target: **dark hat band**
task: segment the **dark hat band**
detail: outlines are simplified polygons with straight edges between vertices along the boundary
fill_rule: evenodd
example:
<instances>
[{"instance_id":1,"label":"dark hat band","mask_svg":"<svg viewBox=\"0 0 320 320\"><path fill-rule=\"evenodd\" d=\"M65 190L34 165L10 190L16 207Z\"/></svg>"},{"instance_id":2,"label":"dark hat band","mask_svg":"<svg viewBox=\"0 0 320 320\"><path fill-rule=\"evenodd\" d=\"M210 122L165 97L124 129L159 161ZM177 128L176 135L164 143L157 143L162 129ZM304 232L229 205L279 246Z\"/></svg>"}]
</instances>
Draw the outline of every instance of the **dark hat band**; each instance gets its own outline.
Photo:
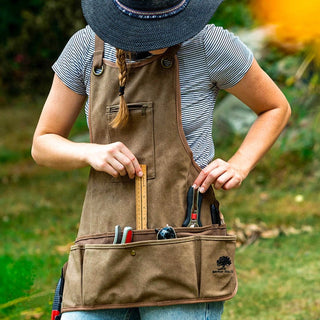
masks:
<instances>
[{"instance_id":1,"label":"dark hat band","mask_svg":"<svg viewBox=\"0 0 320 320\"><path fill-rule=\"evenodd\" d=\"M104 41L117 48L132 52L133 51L140 52L153 50L170 47L183 42L193 37L203 29L223 0L111 0L81 0L82 4L83 12L87 22L94 32Z\"/></svg>"},{"instance_id":2,"label":"dark hat band","mask_svg":"<svg viewBox=\"0 0 320 320\"><path fill-rule=\"evenodd\" d=\"M118 9L125 14L131 17L134 17L140 19L156 19L167 18L167 17L175 15L182 11L188 4L190 0L183 0L181 1L177 4L171 7L169 7L165 9L154 11L145 11L133 9L126 6L118 0L113 0L113 2Z\"/></svg>"}]
</instances>

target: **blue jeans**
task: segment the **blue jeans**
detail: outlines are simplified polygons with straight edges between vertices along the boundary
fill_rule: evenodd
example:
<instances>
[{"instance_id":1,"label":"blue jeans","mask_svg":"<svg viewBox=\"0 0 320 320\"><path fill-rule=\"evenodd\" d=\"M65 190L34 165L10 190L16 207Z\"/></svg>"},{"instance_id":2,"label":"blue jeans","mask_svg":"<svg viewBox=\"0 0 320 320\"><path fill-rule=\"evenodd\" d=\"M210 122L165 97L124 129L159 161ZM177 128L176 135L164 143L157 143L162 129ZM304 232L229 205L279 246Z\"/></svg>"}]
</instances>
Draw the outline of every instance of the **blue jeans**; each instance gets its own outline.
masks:
<instances>
[{"instance_id":1,"label":"blue jeans","mask_svg":"<svg viewBox=\"0 0 320 320\"><path fill-rule=\"evenodd\" d=\"M209 303L199 303L195 304L179 305L156 307L149 307L131 308L89 311L82 311L66 312L62 314L61 320L178 320L220 320L223 310L223 302L213 302Z\"/></svg>"}]
</instances>

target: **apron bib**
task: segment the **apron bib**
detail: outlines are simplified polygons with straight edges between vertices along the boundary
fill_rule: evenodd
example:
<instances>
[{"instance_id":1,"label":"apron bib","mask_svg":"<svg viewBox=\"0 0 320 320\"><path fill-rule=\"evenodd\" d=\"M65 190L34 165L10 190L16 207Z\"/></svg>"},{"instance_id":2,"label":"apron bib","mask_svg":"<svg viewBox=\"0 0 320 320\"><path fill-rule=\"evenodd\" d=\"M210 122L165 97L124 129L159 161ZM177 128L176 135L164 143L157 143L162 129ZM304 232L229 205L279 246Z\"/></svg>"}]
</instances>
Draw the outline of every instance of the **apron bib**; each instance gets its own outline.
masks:
<instances>
[{"instance_id":1,"label":"apron bib","mask_svg":"<svg viewBox=\"0 0 320 320\"><path fill-rule=\"evenodd\" d=\"M114 178L108 174L91 169L77 238L75 244L71 249L65 279L62 311L84 310L178 304L226 300L234 296L237 289L237 280L234 264L235 236L228 236L221 212L220 214L222 224L212 224L211 213L211 206L220 207L211 188L203 195L200 216L202 227L190 228L182 226L186 217L188 191L201 169L195 162L182 128L178 61L176 54L179 46L169 48L164 54L128 64L128 79L125 96L129 111L129 121L126 127L113 129L109 124L115 116L119 107L119 87L118 78L119 70L115 63L103 59L103 43L97 36L92 69L89 108L89 122L90 138L92 143L105 144L121 141L131 150L141 164L147 164L147 230L136 230L135 191L135 181L126 177ZM134 229L132 242L125 244L113 244L115 225L130 226ZM166 240L156 240L156 230L167 225L174 227L178 238Z\"/></svg>"}]
</instances>

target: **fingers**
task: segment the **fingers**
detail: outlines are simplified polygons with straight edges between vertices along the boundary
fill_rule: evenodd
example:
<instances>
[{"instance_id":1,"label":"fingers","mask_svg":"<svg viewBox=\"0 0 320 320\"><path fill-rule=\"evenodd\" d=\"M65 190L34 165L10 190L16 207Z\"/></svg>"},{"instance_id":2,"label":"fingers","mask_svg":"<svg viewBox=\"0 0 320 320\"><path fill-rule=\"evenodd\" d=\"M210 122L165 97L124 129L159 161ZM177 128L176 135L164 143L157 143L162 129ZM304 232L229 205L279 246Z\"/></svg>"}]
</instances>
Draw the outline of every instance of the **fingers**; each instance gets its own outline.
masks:
<instances>
[{"instance_id":1,"label":"fingers","mask_svg":"<svg viewBox=\"0 0 320 320\"><path fill-rule=\"evenodd\" d=\"M209 180L215 181L215 176L219 175L225 172L227 170L222 167L223 163L220 162L223 160L217 159L212 162L206 167L202 170L194 182L194 187L196 188L200 187L200 192L205 192L211 183L207 183L209 182Z\"/></svg>"},{"instance_id":2,"label":"fingers","mask_svg":"<svg viewBox=\"0 0 320 320\"><path fill-rule=\"evenodd\" d=\"M141 177L143 175L142 170L137 159L134 155L126 146L122 144L121 152L122 152L121 156L122 160L121 162L124 166L126 171L128 174L130 178L132 178L136 175Z\"/></svg>"},{"instance_id":3,"label":"fingers","mask_svg":"<svg viewBox=\"0 0 320 320\"><path fill-rule=\"evenodd\" d=\"M138 161L134 155L122 142L116 142L111 144L105 145L92 144L90 147L90 151L88 158L89 158L88 162L92 167L98 171L103 171L115 177L128 175L131 179L136 175L141 177L143 173L140 166Z\"/></svg>"},{"instance_id":4,"label":"fingers","mask_svg":"<svg viewBox=\"0 0 320 320\"><path fill-rule=\"evenodd\" d=\"M103 167L102 166L100 170L97 171L103 171L109 174L114 177L118 177L119 176L119 172L113 168L114 167L107 163L105 163Z\"/></svg>"},{"instance_id":5,"label":"fingers","mask_svg":"<svg viewBox=\"0 0 320 320\"><path fill-rule=\"evenodd\" d=\"M243 179L240 171L227 162L220 159L216 159L205 168L201 171L199 175L194 182L194 187L199 189L202 194L207 191L209 187L213 184L216 189L221 189L228 190L234 188L236 188L240 186Z\"/></svg>"},{"instance_id":6,"label":"fingers","mask_svg":"<svg viewBox=\"0 0 320 320\"><path fill-rule=\"evenodd\" d=\"M110 144L110 155L108 158L108 164L117 172L116 176L120 175L123 176L127 175L127 173L130 178L134 178L135 175L142 176L142 171L137 159L134 155L124 144L120 142L115 142L117 143Z\"/></svg>"}]
</instances>

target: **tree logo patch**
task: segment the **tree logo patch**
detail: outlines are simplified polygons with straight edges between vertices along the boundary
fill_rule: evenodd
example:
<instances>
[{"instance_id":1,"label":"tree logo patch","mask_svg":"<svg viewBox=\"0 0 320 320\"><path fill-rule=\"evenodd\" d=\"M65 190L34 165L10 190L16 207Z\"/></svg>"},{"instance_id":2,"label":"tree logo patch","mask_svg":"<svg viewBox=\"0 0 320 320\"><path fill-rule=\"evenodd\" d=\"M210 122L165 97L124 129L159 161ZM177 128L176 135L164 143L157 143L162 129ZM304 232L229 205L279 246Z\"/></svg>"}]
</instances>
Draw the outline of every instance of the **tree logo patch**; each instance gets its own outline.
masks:
<instances>
[{"instance_id":1,"label":"tree logo patch","mask_svg":"<svg viewBox=\"0 0 320 320\"><path fill-rule=\"evenodd\" d=\"M217 265L217 269L212 271L212 273L233 273L233 270L228 270L228 269L232 263L230 257L226 256L222 256L216 261Z\"/></svg>"}]
</instances>

